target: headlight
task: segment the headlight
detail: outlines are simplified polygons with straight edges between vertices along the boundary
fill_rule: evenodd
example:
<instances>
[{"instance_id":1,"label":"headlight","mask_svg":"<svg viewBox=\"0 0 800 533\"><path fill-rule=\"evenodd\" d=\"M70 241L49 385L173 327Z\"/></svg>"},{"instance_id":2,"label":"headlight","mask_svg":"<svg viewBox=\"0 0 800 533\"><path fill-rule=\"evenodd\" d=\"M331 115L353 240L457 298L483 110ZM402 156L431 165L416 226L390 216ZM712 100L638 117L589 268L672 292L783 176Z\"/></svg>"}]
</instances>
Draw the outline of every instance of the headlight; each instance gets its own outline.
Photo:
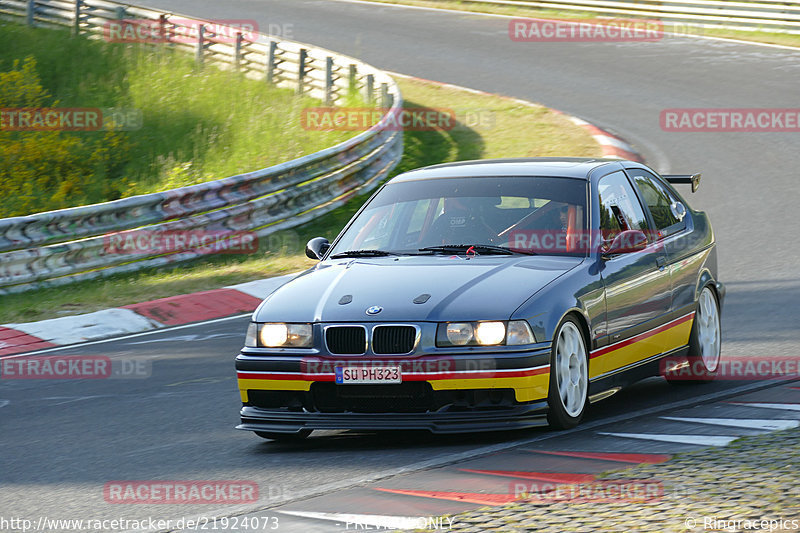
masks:
<instances>
[{"instance_id":1,"label":"headlight","mask_svg":"<svg viewBox=\"0 0 800 533\"><path fill-rule=\"evenodd\" d=\"M257 338L258 334L258 324L254 322L250 322L247 330L245 342L245 347L256 347L258 344Z\"/></svg>"},{"instance_id":2,"label":"headlight","mask_svg":"<svg viewBox=\"0 0 800 533\"><path fill-rule=\"evenodd\" d=\"M302 348L312 347L313 343L313 336L311 324L302 324L268 323L261 324L252 322L249 326L246 337L245 345L251 347L279 347Z\"/></svg>"},{"instance_id":3,"label":"headlight","mask_svg":"<svg viewBox=\"0 0 800 533\"><path fill-rule=\"evenodd\" d=\"M517 320L507 322L499 321L443 323L438 325L436 345L441 347L460 346L482 346L511 345L522 345L536 343L531 328L525 320Z\"/></svg>"},{"instance_id":4,"label":"headlight","mask_svg":"<svg viewBox=\"0 0 800 533\"><path fill-rule=\"evenodd\" d=\"M506 325L502 322L479 322L475 329L475 337L479 345L496 345L500 344L504 341L506 334Z\"/></svg>"},{"instance_id":5,"label":"headlight","mask_svg":"<svg viewBox=\"0 0 800 533\"><path fill-rule=\"evenodd\" d=\"M472 324L468 323L451 323L445 325L447 341L453 345L466 345L473 339L474 331Z\"/></svg>"},{"instance_id":6,"label":"headlight","mask_svg":"<svg viewBox=\"0 0 800 533\"><path fill-rule=\"evenodd\" d=\"M523 320L517 320L508 322L508 328L506 340L506 345L519 345L532 344L536 342L532 331L527 321Z\"/></svg>"}]
</instances>

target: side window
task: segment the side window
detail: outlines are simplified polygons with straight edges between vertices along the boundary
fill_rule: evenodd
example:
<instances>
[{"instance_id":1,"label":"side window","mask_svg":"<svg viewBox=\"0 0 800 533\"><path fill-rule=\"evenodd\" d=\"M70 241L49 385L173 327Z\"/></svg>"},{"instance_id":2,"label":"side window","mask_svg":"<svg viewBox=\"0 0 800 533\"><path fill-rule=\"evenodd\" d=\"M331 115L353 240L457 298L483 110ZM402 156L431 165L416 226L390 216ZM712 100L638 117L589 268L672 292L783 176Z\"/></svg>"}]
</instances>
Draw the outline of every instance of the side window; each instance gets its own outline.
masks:
<instances>
[{"instance_id":1,"label":"side window","mask_svg":"<svg viewBox=\"0 0 800 533\"><path fill-rule=\"evenodd\" d=\"M600 217L600 229L604 239L610 239L620 231L629 230L640 230L646 233L648 228L644 212L633 188L623 172L615 172L600 179L598 184Z\"/></svg>"},{"instance_id":2,"label":"side window","mask_svg":"<svg viewBox=\"0 0 800 533\"><path fill-rule=\"evenodd\" d=\"M633 178L653 218L656 228L661 236L670 232L671 226L682 225L682 221L680 220L672 213L671 204L675 201L663 185L650 173L641 169L629 169L628 172Z\"/></svg>"}]
</instances>

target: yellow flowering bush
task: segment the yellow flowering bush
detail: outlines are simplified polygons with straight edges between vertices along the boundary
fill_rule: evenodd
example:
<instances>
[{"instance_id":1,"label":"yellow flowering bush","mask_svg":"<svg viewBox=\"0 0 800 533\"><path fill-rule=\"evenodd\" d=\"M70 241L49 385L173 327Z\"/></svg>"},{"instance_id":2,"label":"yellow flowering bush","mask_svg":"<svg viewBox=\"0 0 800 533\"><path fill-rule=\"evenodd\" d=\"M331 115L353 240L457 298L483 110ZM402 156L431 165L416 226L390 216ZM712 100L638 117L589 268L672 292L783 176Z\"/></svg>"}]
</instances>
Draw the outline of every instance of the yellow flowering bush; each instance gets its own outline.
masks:
<instances>
[{"instance_id":1,"label":"yellow flowering bush","mask_svg":"<svg viewBox=\"0 0 800 533\"><path fill-rule=\"evenodd\" d=\"M127 184L115 175L120 169L129 145L123 133L112 131L14 131L0 124L0 199L0 217L17 216L119 197ZM15 60L10 70L0 72L0 109L55 107L59 105L43 87L36 69L36 61L32 56L21 61Z\"/></svg>"}]
</instances>

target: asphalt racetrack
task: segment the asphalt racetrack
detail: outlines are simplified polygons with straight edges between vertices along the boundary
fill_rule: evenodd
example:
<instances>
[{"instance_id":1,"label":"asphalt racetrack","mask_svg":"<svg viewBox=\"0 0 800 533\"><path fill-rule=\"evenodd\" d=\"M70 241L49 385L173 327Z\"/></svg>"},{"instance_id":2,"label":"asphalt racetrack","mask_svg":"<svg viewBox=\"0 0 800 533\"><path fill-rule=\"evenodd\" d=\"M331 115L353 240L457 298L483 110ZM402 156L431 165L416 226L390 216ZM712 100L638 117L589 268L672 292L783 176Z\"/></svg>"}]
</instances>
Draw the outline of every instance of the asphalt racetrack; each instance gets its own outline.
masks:
<instances>
[{"instance_id":1,"label":"asphalt racetrack","mask_svg":"<svg viewBox=\"0 0 800 533\"><path fill-rule=\"evenodd\" d=\"M797 108L800 95L800 50L684 37L667 37L655 43L521 43L510 40L506 18L323 0L148 0L148 6L211 19L255 19L262 29L277 25L291 30L290 38L358 57L379 68L535 101L583 118L628 140L658 171L677 173L703 172L702 186L696 194L685 193L694 208L709 211L718 242L720 278L729 288L723 311L723 355L796 356L800 353L800 304L798 178L799 133L754 132L716 133L667 132L660 129L659 114L665 108ZM9 381L0 390L0 515L75 518L148 517L173 518L222 510L226 506L113 505L104 500L103 485L114 480L248 479L260 484L263 507L295 499L327 487L346 486L431 461L446 462L457 453L480 453L491 447L547 434L547 430L462 437L435 437L422 434L388 435L324 432L296 445L271 443L232 428L238 423L239 400L232 361L242 343L248 318L238 317L206 324L63 349L52 353L144 358L152 362L152 377L137 380ZM663 404L729 391L743 383L724 381L700 387L671 387L655 377L594 406L585 423L614 419Z\"/></svg>"}]
</instances>

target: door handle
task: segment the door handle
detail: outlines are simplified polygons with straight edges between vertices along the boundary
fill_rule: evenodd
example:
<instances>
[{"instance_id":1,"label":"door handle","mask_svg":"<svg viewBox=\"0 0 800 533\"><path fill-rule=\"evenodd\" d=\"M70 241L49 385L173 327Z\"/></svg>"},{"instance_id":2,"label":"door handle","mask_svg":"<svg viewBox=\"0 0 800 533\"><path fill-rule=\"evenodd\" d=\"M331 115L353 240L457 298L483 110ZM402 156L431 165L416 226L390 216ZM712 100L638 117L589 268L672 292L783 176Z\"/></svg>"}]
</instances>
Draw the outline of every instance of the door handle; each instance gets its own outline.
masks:
<instances>
[{"instance_id":1,"label":"door handle","mask_svg":"<svg viewBox=\"0 0 800 533\"><path fill-rule=\"evenodd\" d=\"M666 263L666 259L662 256L657 256L656 259L656 264L659 270L662 271L665 269Z\"/></svg>"}]
</instances>

